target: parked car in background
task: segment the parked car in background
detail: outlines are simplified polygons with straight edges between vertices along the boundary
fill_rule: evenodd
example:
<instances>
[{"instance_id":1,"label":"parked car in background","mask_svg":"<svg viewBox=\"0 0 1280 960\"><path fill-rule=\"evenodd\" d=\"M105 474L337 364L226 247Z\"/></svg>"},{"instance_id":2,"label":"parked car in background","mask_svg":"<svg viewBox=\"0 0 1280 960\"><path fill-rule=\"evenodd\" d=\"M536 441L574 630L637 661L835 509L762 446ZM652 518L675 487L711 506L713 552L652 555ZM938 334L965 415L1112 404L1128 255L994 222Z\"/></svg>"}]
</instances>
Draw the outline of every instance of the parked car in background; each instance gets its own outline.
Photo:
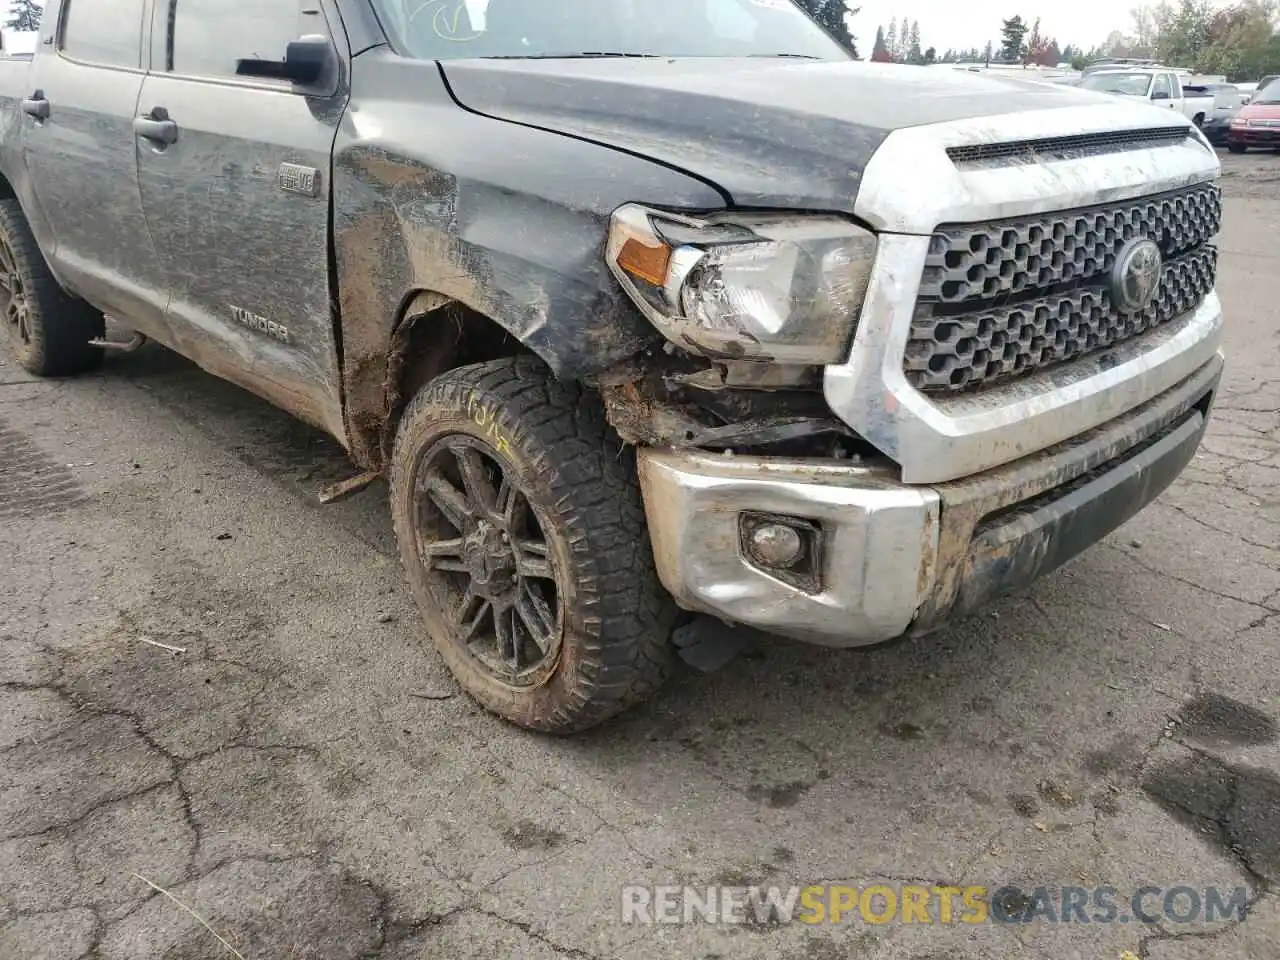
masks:
<instances>
[{"instance_id":1,"label":"parked car in background","mask_svg":"<svg viewBox=\"0 0 1280 960\"><path fill-rule=\"evenodd\" d=\"M1272 82L1256 94L1248 105L1241 108L1232 120L1228 133L1227 147L1233 153L1245 153L1250 147L1280 148L1280 80Z\"/></svg>"},{"instance_id":2,"label":"parked car in background","mask_svg":"<svg viewBox=\"0 0 1280 960\"><path fill-rule=\"evenodd\" d=\"M1208 92L1188 97L1184 94L1181 80L1177 71L1140 68L1138 69L1100 70L1085 75L1080 84L1082 89L1152 101L1152 105L1181 112L1198 126L1203 125L1213 113L1214 99Z\"/></svg>"},{"instance_id":3,"label":"parked car in background","mask_svg":"<svg viewBox=\"0 0 1280 960\"><path fill-rule=\"evenodd\" d=\"M1221 83L1207 83L1205 84L1184 84L1183 89L1184 97L1212 96L1214 101L1212 112L1200 126L1209 141L1218 146L1227 142L1231 121L1243 106L1238 88L1235 84Z\"/></svg>"},{"instance_id":4,"label":"parked car in background","mask_svg":"<svg viewBox=\"0 0 1280 960\"><path fill-rule=\"evenodd\" d=\"M1278 79L1280 79L1280 75L1266 75L1256 83L1239 84L1242 105L1248 105L1256 95Z\"/></svg>"}]
</instances>

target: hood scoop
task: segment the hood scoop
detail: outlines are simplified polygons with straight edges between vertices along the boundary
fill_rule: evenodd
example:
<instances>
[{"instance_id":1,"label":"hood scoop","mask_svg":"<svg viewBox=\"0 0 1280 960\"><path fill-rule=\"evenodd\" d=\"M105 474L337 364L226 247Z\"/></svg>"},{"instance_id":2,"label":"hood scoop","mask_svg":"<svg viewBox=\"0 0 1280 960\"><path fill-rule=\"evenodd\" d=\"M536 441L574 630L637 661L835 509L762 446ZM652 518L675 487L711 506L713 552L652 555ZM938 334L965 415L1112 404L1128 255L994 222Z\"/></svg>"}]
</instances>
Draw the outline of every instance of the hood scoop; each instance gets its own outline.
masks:
<instances>
[{"instance_id":1,"label":"hood scoop","mask_svg":"<svg viewBox=\"0 0 1280 960\"><path fill-rule=\"evenodd\" d=\"M1167 126L1151 128L1101 132L1039 139L953 146L946 149L947 155L957 167L1015 165L1042 162L1047 159L1064 160L1166 146L1178 146L1194 136L1192 128L1183 126Z\"/></svg>"}]
</instances>

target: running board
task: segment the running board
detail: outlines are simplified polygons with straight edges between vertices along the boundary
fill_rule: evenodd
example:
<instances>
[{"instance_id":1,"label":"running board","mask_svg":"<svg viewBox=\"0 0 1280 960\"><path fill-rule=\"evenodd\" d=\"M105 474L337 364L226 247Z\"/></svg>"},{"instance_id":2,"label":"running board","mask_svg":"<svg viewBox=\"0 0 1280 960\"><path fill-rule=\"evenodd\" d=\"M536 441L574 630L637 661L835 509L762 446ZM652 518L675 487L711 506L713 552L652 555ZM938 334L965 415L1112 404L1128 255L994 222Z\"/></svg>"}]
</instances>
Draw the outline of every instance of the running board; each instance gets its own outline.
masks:
<instances>
[{"instance_id":1,"label":"running board","mask_svg":"<svg viewBox=\"0 0 1280 960\"><path fill-rule=\"evenodd\" d=\"M134 333L128 342L115 341L104 338L96 338L89 341L89 345L102 349L127 353L136 351L147 342L147 337L140 333Z\"/></svg>"}]
</instances>

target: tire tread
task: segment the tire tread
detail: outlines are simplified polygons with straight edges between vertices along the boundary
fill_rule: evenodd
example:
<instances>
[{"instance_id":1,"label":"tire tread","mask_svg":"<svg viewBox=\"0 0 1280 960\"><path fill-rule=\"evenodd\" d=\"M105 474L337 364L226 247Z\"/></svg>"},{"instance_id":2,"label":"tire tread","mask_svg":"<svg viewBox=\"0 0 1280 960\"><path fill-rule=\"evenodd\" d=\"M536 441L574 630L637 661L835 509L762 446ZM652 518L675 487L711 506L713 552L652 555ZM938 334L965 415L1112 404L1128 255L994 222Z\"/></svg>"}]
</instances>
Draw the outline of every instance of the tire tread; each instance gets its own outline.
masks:
<instances>
[{"instance_id":1,"label":"tire tread","mask_svg":"<svg viewBox=\"0 0 1280 960\"><path fill-rule=\"evenodd\" d=\"M607 423L601 402L577 385L559 382L537 358L523 356L463 367L447 372L423 388L405 411L399 436L404 436L406 424L465 408L466 396L479 391L496 405L526 465L548 478L554 503L567 529L567 540L578 571L579 619L589 627L579 639L582 655L571 686L550 716L516 720L536 729L563 734L588 729L652 695L668 677L672 662L669 638L675 606L662 588L656 574L632 452L627 451ZM413 459L398 443L391 470L393 491L406 484Z\"/></svg>"},{"instance_id":2,"label":"tire tread","mask_svg":"<svg viewBox=\"0 0 1280 960\"><path fill-rule=\"evenodd\" d=\"M0 231L7 239L31 302L32 322L35 328L31 351L22 360L23 367L31 374L43 377L65 376L91 370L100 363L103 355L100 349L89 345L90 340L103 335L105 323L101 314L85 302L65 292L54 278L39 248L18 199L0 199Z\"/></svg>"}]
</instances>

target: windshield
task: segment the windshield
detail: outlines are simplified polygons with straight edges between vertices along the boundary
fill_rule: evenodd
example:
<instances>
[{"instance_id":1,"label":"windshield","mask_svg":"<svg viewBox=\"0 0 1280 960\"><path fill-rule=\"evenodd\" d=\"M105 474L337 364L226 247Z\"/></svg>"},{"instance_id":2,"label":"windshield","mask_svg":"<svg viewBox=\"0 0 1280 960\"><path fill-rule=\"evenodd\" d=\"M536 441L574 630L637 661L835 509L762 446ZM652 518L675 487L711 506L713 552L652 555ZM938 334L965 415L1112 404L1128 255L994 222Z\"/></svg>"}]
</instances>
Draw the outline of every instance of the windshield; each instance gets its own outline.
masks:
<instances>
[{"instance_id":1,"label":"windshield","mask_svg":"<svg viewBox=\"0 0 1280 960\"><path fill-rule=\"evenodd\" d=\"M421 59L449 59L473 57L548 58L591 55L685 57L795 56L827 60L849 59L842 49L789 0L377 0L380 14L406 54Z\"/></svg>"},{"instance_id":2,"label":"windshield","mask_svg":"<svg viewBox=\"0 0 1280 960\"><path fill-rule=\"evenodd\" d=\"M1080 85L1085 89L1118 94L1144 97L1148 96L1152 80L1152 75L1143 73L1096 73L1085 77Z\"/></svg>"},{"instance_id":3,"label":"windshield","mask_svg":"<svg viewBox=\"0 0 1280 960\"><path fill-rule=\"evenodd\" d=\"M1250 102L1253 104L1266 104L1275 105L1280 104L1280 79L1272 80L1252 97Z\"/></svg>"}]
</instances>

